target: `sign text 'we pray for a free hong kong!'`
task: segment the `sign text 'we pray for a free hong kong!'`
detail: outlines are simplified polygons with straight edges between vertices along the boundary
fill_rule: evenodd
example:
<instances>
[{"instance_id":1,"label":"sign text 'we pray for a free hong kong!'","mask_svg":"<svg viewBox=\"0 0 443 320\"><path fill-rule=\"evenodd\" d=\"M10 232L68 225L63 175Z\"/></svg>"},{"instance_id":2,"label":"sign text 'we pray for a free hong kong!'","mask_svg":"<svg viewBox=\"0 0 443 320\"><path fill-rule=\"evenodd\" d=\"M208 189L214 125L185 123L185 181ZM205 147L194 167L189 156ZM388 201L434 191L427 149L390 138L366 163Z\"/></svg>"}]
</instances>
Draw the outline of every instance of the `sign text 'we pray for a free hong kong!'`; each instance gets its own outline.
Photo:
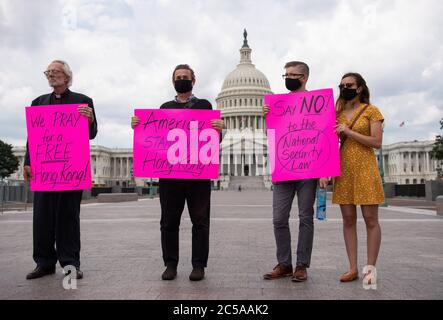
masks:
<instances>
[{"instance_id":1,"label":"sign text 'we pray for a free hong kong!'","mask_svg":"<svg viewBox=\"0 0 443 320\"><path fill-rule=\"evenodd\" d=\"M28 148L32 175L30 183L31 191L57 191L90 189L91 184L90 156L88 119L80 114L77 110L80 104L36 106L26 107L26 120L28 136Z\"/></svg>"},{"instance_id":2,"label":"sign text 'we pray for a free hong kong!'","mask_svg":"<svg viewBox=\"0 0 443 320\"><path fill-rule=\"evenodd\" d=\"M324 177L340 176L340 161L338 143L338 138L334 130L336 120L332 88L297 93L266 95L265 102L271 108L266 118L270 164L273 182Z\"/></svg>"},{"instance_id":3,"label":"sign text 'we pray for a free hong kong!'","mask_svg":"<svg viewBox=\"0 0 443 320\"><path fill-rule=\"evenodd\" d=\"M217 179L219 171L219 148L220 136L219 132L212 128L211 120L220 119L220 110L188 110L184 111L179 109L135 109L134 113L140 120L139 125L135 127L134 133L133 156L134 154L133 168L135 177L190 179Z\"/></svg>"}]
</instances>

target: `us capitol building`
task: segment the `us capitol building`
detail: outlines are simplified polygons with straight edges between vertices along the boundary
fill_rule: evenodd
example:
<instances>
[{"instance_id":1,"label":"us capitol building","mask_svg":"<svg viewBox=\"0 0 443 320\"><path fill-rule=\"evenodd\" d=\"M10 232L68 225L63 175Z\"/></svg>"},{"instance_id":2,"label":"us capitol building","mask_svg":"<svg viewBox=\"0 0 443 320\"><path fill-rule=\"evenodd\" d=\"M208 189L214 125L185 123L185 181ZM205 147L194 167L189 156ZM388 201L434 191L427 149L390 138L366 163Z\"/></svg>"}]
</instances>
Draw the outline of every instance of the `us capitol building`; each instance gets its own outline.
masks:
<instances>
[{"instance_id":1,"label":"us capitol building","mask_svg":"<svg viewBox=\"0 0 443 320\"><path fill-rule=\"evenodd\" d=\"M227 128L227 132L221 144L220 174L219 187L223 189L237 189L242 187L251 189L270 188L271 184L268 165L267 142L265 134L265 120L262 114L262 108L264 101L264 95L272 93L268 80L265 75L252 64L251 55L252 51L247 42L247 34L245 29L243 45L240 50L240 61L236 68L228 74L223 83L221 90L216 99L217 106L221 111L222 116Z\"/></svg>"},{"instance_id":2,"label":"us capitol building","mask_svg":"<svg viewBox=\"0 0 443 320\"><path fill-rule=\"evenodd\" d=\"M213 181L214 187L222 189L270 189L272 183L270 179L266 137L264 133L265 123L262 113L264 95L272 93L269 82L265 75L252 64L251 51L247 41L247 34L245 29L243 44L240 50L240 61L234 70L228 74L222 85L221 90L216 99L217 108L221 110L221 116L226 125L227 129L221 144L220 161L220 179ZM423 183L427 180L432 180L436 178L438 169L442 167L443 163L430 158L430 154L434 141L423 141L401 142L383 146L383 164L385 181L400 184L410 184ZM118 149L101 146L91 145L91 167L93 184L100 186L145 186L149 183L151 179L132 178L132 149ZM23 175L23 167L25 151L25 147L14 147L13 152L19 157L20 163L19 170L11 176L11 180L21 180Z\"/></svg>"}]
</instances>

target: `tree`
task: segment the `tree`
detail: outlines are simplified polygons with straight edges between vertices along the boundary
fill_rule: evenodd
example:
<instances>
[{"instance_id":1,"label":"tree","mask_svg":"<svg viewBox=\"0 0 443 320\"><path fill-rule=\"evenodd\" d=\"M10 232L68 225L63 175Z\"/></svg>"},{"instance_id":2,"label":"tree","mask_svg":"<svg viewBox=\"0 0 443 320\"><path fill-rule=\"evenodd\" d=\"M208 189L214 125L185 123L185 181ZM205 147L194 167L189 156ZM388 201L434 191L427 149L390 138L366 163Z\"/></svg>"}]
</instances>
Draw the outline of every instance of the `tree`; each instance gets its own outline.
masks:
<instances>
[{"instance_id":1,"label":"tree","mask_svg":"<svg viewBox=\"0 0 443 320\"><path fill-rule=\"evenodd\" d=\"M1 140L0 141L0 179L6 178L8 177L17 170L19 165L19 161L17 157L13 154L12 149L12 145L6 143Z\"/></svg>"},{"instance_id":2,"label":"tree","mask_svg":"<svg viewBox=\"0 0 443 320\"><path fill-rule=\"evenodd\" d=\"M433 148L431 152L431 156L433 159L442 160L443 160L443 136L441 135L437 135L436 138L436 140L433 146ZM440 121L440 129L443 130L443 117Z\"/></svg>"}]
</instances>

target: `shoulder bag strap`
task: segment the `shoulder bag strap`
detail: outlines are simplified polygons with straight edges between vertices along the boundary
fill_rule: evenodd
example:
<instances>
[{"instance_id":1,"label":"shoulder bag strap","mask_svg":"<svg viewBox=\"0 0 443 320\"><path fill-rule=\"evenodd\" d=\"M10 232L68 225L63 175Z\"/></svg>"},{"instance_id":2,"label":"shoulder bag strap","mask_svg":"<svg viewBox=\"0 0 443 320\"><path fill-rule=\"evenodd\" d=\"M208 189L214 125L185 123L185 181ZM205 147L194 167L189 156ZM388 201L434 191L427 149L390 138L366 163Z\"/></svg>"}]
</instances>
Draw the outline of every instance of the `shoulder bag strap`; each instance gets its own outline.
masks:
<instances>
[{"instance_id":1,"label":"shoulder bag strap","mask_svg":"<svg viewBox=\"0 0 443 320\"><path fill-rule=\"evenodd\" d=\"M349 128L350 129L352 130L353 127L357 121L367 108L370 105L368 104L364 107L363 107L354 119ZM340 149L341 150L343 146L345 141L347 140L347 136L346 136L341 140Z\"/></svg>"}]
</instances>

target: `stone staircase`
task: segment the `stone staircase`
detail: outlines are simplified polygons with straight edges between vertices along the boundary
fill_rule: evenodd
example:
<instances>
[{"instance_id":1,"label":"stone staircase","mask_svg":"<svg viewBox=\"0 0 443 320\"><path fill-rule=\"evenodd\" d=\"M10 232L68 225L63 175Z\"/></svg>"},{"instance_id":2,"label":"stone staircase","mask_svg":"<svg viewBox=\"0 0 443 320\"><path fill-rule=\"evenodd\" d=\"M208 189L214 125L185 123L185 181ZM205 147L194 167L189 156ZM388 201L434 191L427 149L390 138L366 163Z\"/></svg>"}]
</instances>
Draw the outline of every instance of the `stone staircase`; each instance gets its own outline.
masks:
<instances>
[{"instance_id":1,"label":"stone staircase","mask_svg":"<svg viewBox=\"0 0 443 320\"><path fill-rule=\"evenodd\" d=\"M230 179L228 190L233 190L238 191L240 186L242 191L245 190L266 190L263 180L263 176L236 176L238 177L231 176Z\"/></svg>"}]
</instances>

